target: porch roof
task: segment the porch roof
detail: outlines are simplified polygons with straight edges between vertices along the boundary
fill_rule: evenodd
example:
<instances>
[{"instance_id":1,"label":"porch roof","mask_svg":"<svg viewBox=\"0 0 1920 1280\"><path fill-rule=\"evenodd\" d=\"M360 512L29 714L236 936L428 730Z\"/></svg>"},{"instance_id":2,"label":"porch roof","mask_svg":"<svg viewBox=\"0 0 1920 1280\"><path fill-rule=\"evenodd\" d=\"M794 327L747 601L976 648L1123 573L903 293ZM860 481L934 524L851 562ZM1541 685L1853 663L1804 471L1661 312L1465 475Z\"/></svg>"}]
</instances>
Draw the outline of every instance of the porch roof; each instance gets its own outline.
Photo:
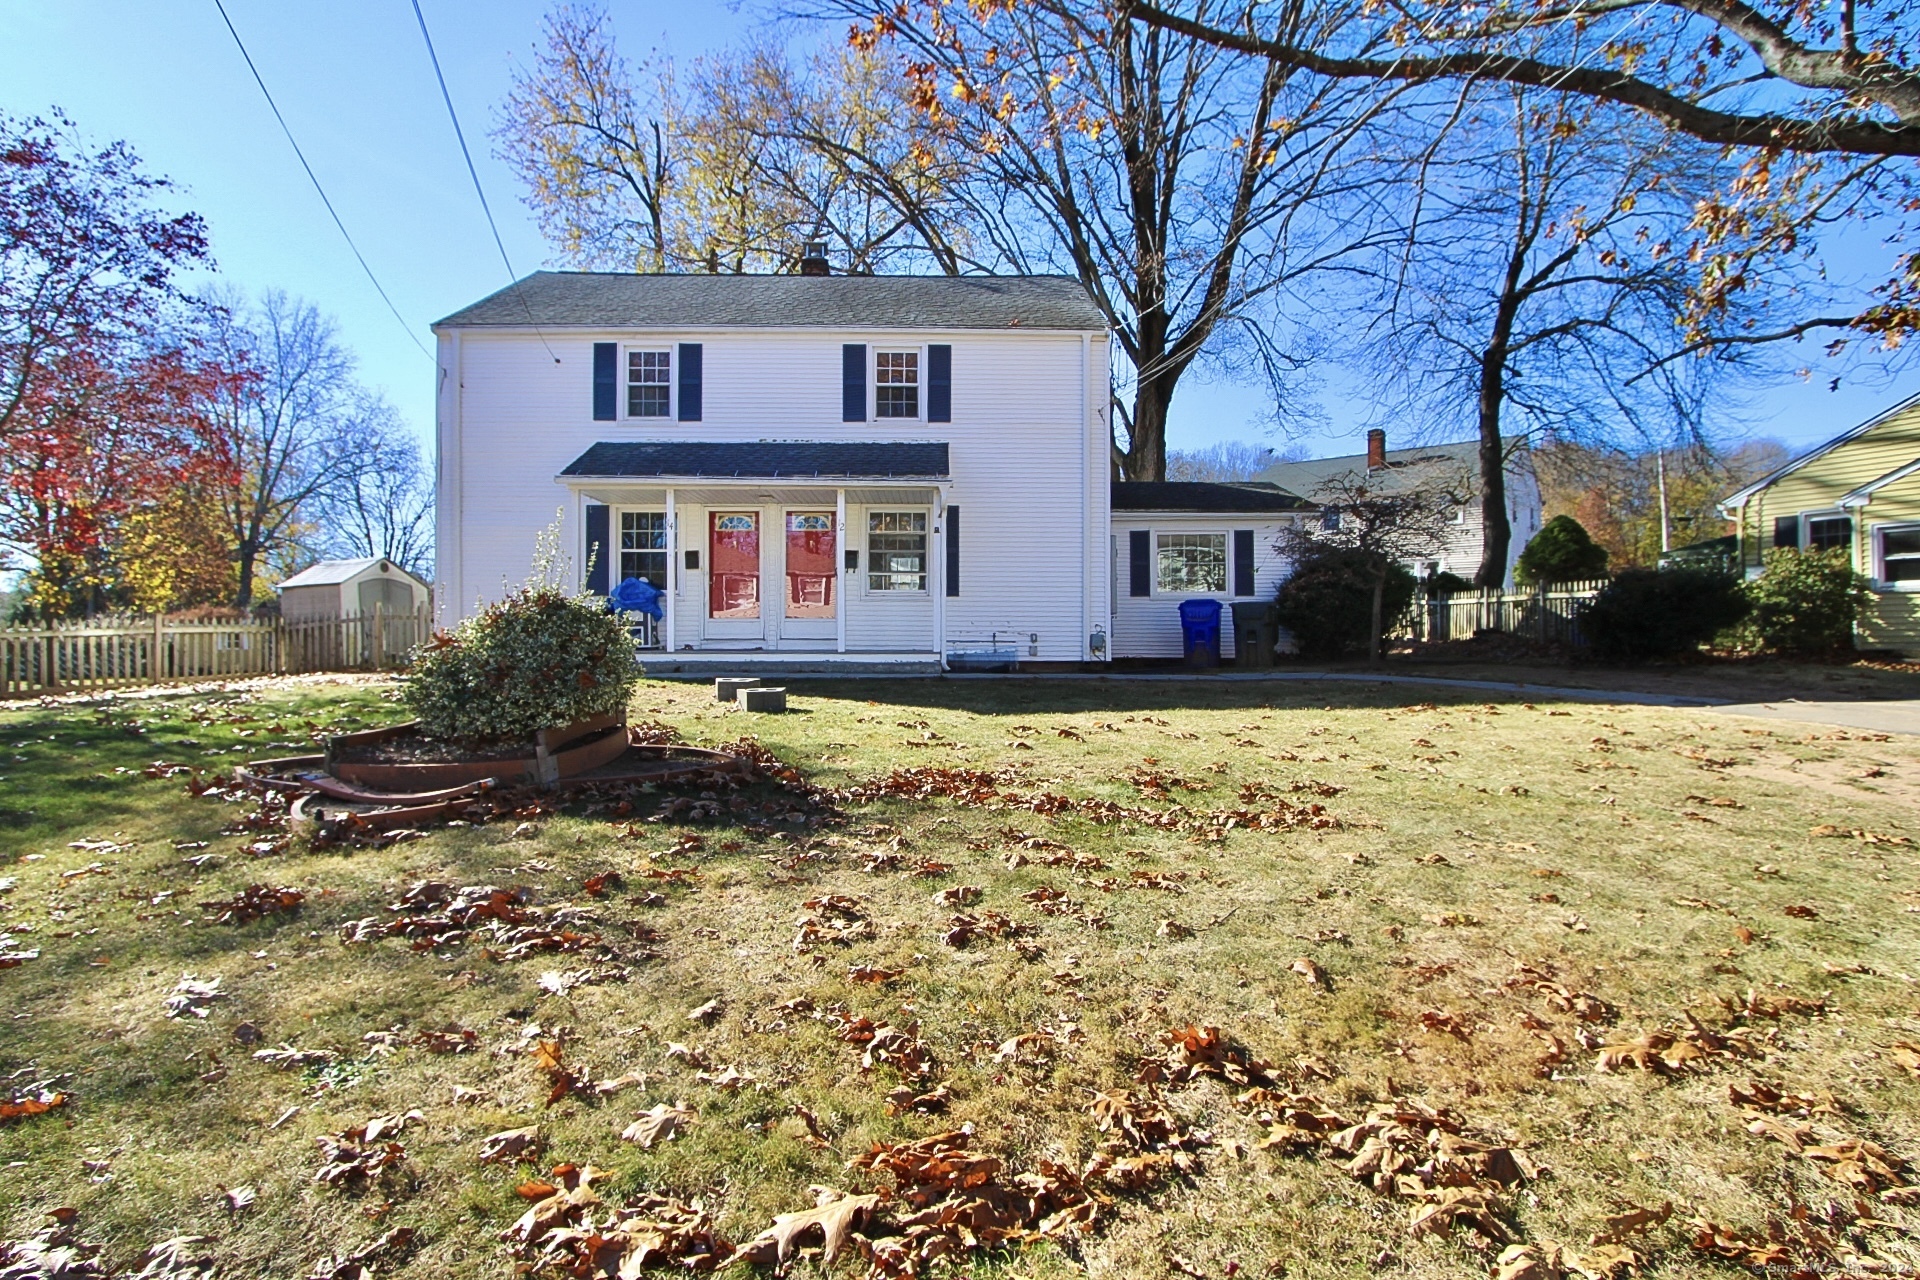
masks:
<instances>
[{"instance_id":1,"label":"porch roof","mask_svg":"<svg viewBox=\"0 0 1920 1280\"><path fill-rule=\"evenodd\" d=\"M778 480L791 482L911 480L921 482L949 479L948 445L944 442L706 442L597 442L560 472L561 480L598 479Z\"/></svg>"}]
</instances>

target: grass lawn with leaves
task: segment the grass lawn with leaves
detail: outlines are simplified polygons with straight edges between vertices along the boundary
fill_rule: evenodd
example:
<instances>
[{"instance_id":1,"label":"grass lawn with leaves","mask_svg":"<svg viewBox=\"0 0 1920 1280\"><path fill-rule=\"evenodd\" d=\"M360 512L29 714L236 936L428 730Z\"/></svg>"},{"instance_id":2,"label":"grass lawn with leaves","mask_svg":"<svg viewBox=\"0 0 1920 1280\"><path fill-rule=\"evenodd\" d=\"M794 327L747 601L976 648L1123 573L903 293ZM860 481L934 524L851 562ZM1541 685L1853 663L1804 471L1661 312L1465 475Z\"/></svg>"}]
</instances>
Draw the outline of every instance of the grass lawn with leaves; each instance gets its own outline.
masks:
<instances>
[{"instance_id":1,"label":"grass lawn with leaves","mask_svg":"<svg viewBox=\"0 0 1920 1280\"><path fill-rule=\"evenodd\" d=\"M0 710L0 1105L0 1240L32 1241L54 1209L72 1209L51 1237L97 1245L96 1271L58 1271L30 1246L0 1247L5 1276L135 1274L170 1239L147 1273L356 1277L369 1272L407 1277L511 1276L519 1264L702 1269L833 1190L852 1198L784 1224L802 1247L858 1228L830 1272L1129 1277L1697 1275L1790 1266L1920 1267L1920 877L1913 845L1920 742L1662 709L1421 697L1406 686L1008 681L795 682L787 716L748 716L688 684L644 683L632 711L712 746L752 735L833 802L810 810L766 786L685 797L666 821L653 793L431 830L389 846L312 848L247 820L252 800L191 795L171 764L212 771L401 716L386 685L306 680ZM596 1167L597 1214L637 1202L658 1249L614 1248L501 1238L531 1206L568 1223L566 1164ZM967 1222L932 1223L927 1204L964 1205Z\"/></svg>"}]
</instances>

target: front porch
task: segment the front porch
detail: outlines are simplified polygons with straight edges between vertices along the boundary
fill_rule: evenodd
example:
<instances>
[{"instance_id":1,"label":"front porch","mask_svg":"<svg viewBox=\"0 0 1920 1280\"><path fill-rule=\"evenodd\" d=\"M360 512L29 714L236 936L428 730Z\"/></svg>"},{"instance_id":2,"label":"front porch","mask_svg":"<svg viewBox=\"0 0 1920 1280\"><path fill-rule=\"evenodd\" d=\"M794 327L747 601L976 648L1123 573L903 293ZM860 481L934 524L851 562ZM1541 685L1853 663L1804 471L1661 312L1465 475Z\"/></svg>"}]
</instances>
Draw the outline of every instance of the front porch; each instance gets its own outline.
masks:
<instances>
[{"instance_id":1,"label":"front porch","mask_svg":"<svg viewBox=\"0 0 1920 1280\"><path fill-rule=\"evenodd\" d=\"M589 590L603 594L626 579L641 579L660 589L660 617L643 619L636 629L649 671L661 674L920 672L941 670L946 634L947 447L928 443L821 444L662 442L596 444L558 476L576 506Z\"/></svg>"},{"instance_id":2,"label":"front porch","mask_svg":"<svg viewBox=\"0 0 1920 1280\"><path fill-rule=\"evenodd\" d=\"M656 649L641 655L646 675L651 678L705 680L733 674L766 678L857 676L937 676L944 670L939 654L932 652L748 652L682 651L671 653Z\"/></svg>"}]
</instances>

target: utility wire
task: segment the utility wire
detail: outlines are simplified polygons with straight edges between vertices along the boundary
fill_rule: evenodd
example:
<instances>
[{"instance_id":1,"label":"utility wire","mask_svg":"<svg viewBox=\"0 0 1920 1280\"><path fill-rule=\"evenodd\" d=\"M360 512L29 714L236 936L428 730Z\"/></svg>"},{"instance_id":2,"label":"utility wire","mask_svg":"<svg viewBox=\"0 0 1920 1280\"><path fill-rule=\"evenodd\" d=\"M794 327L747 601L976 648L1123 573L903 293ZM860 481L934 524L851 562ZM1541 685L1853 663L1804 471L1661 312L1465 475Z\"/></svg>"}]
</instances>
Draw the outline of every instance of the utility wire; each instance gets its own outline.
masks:
<instances>
[{"instance_id":1,"label":"utility wire","mask_svg":"<svg viewBox=\"0 0 1920 1280\"><path fill-rule=\"evenodd\" d=\"M295 138L224 7L222 0L214 0L216 7L279 125L337 228L376 291L418 350L430 360L434 358L402 316L352 238Z\"/></svg>"},{"instance_id":2,"label":"utility wire","mask_svg":"<svg viewBox=\"0 0 1920 1280\"><path fill-rule=\"evenodd\" d=\"M510 282L509 287L526 312L528 322L556 364L561 361L546 340L520 290L518 274L514 269L486 197L448 89L419 0L410 0L431 61L435 76L469 174Z\"/></svg>"}]
</instances>

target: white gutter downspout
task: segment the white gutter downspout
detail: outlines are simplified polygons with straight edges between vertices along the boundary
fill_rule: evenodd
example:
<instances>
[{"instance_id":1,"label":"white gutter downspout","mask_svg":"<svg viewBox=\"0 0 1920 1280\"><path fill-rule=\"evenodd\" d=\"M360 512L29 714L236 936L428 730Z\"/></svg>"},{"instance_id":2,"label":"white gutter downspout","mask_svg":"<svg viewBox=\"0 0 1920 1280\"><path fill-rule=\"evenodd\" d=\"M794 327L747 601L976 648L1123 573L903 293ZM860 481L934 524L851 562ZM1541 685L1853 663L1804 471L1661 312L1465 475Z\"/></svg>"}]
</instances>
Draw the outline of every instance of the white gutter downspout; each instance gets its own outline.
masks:
<instances>
[{"instance_id":1,"label":"white gutter downspout","mask_svg":"<svg viewBox=\"0 0 1920 1280\"><path fill-rule=\"evenodd\" d=\"M935 485L935 542L931 549L933 562L928 576L934 597L934 639L937 662L943 672L947 669L946 638L946 586L945 575L946 553L946 490L944 486Z\"/></svg>"},{"instance_id":2,"label":"white gutter downspout","mask_svg":"<svg viewBox=\"0 0 1920 1280\"><path fill-rule=\"evenodd\" d=\"M1080 382L1083 441L1079 455L1080 469L1080 507L1082 527L1081 600L1081 620L1078 643L1083 660L1090 655L1092 575L1093 556L1092 540L1097 531L1092 528L1092 507L1088 470L1088 454L1091 447L1092 425L1089 399L1091 346L1089 334L1082 332L1081 338Z\"/></svg>"},{"instance_id":3,"label":"white gutter downspout","mask_svg":"<svg viewBox=\"0 0 1920 1280\"><path fill-rule=\"evenodd\" d=\"M665 589L664 648L670 654L676 651L676 601L679 593L680 563L676 502L676 489L668 486L665 497L665 538L668 553Z\"/></svg>"},{"instance_id":4,"label":"white gutter downspout","mask_svg":"<svg viewBox=\"0 0 1920 1280\"><path fill-rule=\"evenodd\" d=\"M843 487L836 490L836 501L834 553L837 561L835 580L838 584L836 599L836 652L844 654L847 646L846 627L846 612L851 579L846 570L846 491Z\"/></svg>"}]
</instances>

